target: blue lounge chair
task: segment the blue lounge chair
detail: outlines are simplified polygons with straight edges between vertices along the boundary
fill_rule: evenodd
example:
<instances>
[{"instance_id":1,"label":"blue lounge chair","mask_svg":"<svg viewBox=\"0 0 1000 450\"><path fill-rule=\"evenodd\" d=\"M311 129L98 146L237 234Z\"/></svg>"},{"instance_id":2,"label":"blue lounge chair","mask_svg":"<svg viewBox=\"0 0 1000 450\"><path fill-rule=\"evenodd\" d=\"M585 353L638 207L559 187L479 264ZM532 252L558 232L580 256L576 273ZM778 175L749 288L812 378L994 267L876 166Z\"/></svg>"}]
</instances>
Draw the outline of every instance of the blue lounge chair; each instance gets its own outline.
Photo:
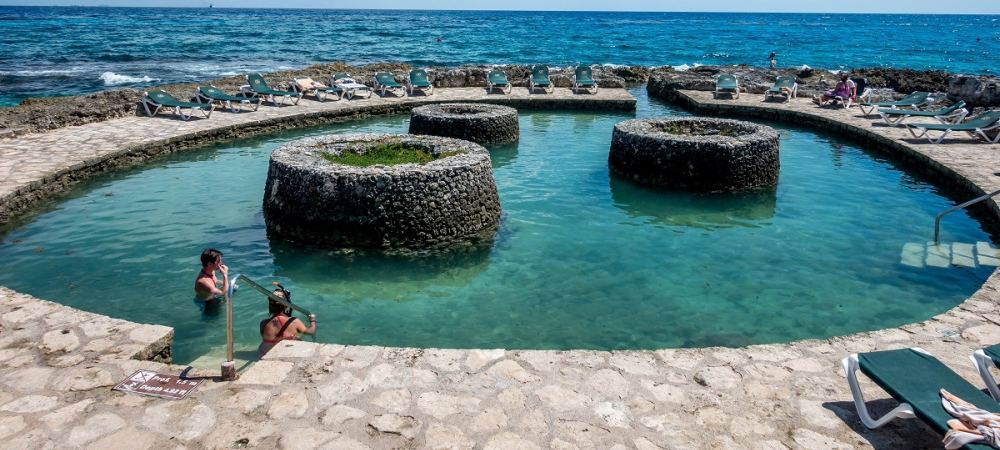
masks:
<instances>
[{"instance_id":1,"label":"blue lounge chair","mask_svg":"<svg viewBox=\"0 0 1000 450\"><path fill-rule=\"evenodd\" d=\"M740 90L738 80L733 74L720 74L716 80L716 88L712 97L717 98L721 94L730 94L734 99L738 99L740 95Z\"/></svg>"},{"instance_id":2,"label":"blue lounge chair","mask_svg":"<svg viewBox=\"0 0 1000 450\"><path fill-rule=\"evenodd\" d=\"M551 93L553 86L549 77L549 70L547 66L541 65L536 65L531 68L531 74L529 78L529 93L533 93L536 88L541 88L546 93Z\"/></svg>"},{"instance_id":3,"label":"blue lounge chair","mask_svg":"<svg viewBox=\"0 0 1000 450\"><path fill-rule=\"evenodd\" d=\"M868 429L878 428L897 418L918 418L939 433L944 434L949 430L948 421L954 418L942 408L939 392L943 389L982 409L1000 413L1000 405L924 350L917 348L859 353L851 355L842 360L859 418ZM877 419L871 417L864 400L857 376L859 370L900 403L897 407ZM983 445L965 445L966 450L984 450L991 447Z\"/></svg>"},{"instance_id":4,"label":"blue lounge chair","mask_svg":"<svg viewBox=\"0 0 1000 450\"><path fill-rule=\"evenodd\" d=\"M510 94L512 90L512 86L507 77L506 73L498 69L492 69L487 76L487 93L491 93L495 89L499 89L502 94Z\"/></svg>"},{"instance_id":5,"label":"blue lounge chair","mask_svg":"<svg viewBox=\"0 0 1000 450\"><path fill-rule=\"evenodd\" d=\"M765 101L777 96L782 96L786 101L790 98L795 98L797 95L797 90L798 86L795 77L791 76L778 76L774 84L769 90L765 92Z\"/></svg>"},{"instance_id":6,"label":"blue lounge chair","mask_svg":"<svg viewBox=\"0 0 1000 450\"><path fill-rule=\"evenodd\" d=\"M926 137L932 143L936 144L940 143L952 132L956 131L965 132L975 138L980 138L986 141L994 144L1000 142L1000 131L992 139L986 132L996 130L1000 127L1000 110L992 110L981 113L976 117L966 122L953 124L904 124L915 138ZM928 133L931 131L941 132L940 137L934 138Z\"/></svg>"},{"instance_id":7,"label":"blue lounge chair","mask_svg":"<svg viewBox=\"0 0 1000 450\"><path fill-rule=\"evenodd\" d=\"M238 95L231 95L211 85L207 86L200 86L196 93L196 100L200 103L210 103L217 102L222 106L233 112L237 112L237 108L233 105L240 105L241 110L243 105L249 105L253 111L257 111L261 103L261 99L256 97L249 97Z\"/></svg>"},{"instance_id":8,"label":"blue lounge chair","mask_svg":"<svg viewBox=\"0 0 1000 450\"><path fill-rule=\"evenodd\" d=\"M163 108L172 109L174 114L186 121L191 118L194 110L198 110L202 112L205 118L209 118L216 105L210 103L206 104L191 102L180 101L168 93L162 90L151 90L144 93L141 103L147 115L151 117L156 115ZM183 109L189 109L189 114L183 114Z\"/></svg>"},{"instance_id":9,"label":"blue lounge chair","mask_svg":"<svg viewBox=\"0 0 1000 450\"><path fill-rule=\"evenodd\" d=\"M409 73L409 75L407 84L409 88L409 95L412 96L416 90L420 90L425 95L433 95L434 88L425 69L412 69Z\"/></svg>"},{"instance_id":10,"label":"blue lounge chair","mask_svg":"<svg viewBox=\"0 0 1000 450\"><path fill-rule=\"evenodd\" d=\"M589 93L592 88L594 94L598 93L598 85L593 76L591 66L579 66L575 69L573 87L574 94L580 90L585 90Z\"/></svg>"},{"instance_id":11,"label":"blue lounge chair","mask_svg":"<svg viewBox=\"0 0 1000 450\"><path fill-rule=\"evenodd\" d=\"M904 121L908 118L913 117L918 117L933 118L944 124L954 124L962 122L968 114L968 110L965 109L966 102L960 101L950 106L932 111L926 111L907 109L901 109L881 108L878 110L881 117L887 124L902 126Z\"/></svg>"},{"instance_id":12,"label":"blue lounge chair","mask_svg":"<svg viewBox=\"0 0 1000 450\"><path fill-rule=\"evenodd\" d=\"M858 103L859 107L865 115L869 115L880 108L890 108L894 109L899 108L919 109L928 104L933 100L928 92L912 92L901 99L896 101L877 102L863 101Z\"/></svg>"},{"instance_id":13,"label":"blue lounge chair","mask_svg":"<svg viewBox=\"0 0 1000 450\"><path fill-rule=\"evenodd\" d=\"M302 92L295 92L272 89L260 73L246 75L248 83L248 85L241 87L241 93L248 96L257 96L262 98L277 106L276 96L282 98L281 105L287 101L291 101L293 105L297 105L302 96Z\"/></svg>"},{"instance_id":14,"label":"blue lounge chair","mask_svg":"<svg viewBox=\"0 0 1000 450\"><path fill-rule=\"evenodd\" d=\"M386 72L379 72L375 74L375 90L380 92L380 96L385 96L387 91L398 92L400 96L405 95L405 89L402 85L395 81L395 78L393 74Z\"/></svg>"}]
</instances>

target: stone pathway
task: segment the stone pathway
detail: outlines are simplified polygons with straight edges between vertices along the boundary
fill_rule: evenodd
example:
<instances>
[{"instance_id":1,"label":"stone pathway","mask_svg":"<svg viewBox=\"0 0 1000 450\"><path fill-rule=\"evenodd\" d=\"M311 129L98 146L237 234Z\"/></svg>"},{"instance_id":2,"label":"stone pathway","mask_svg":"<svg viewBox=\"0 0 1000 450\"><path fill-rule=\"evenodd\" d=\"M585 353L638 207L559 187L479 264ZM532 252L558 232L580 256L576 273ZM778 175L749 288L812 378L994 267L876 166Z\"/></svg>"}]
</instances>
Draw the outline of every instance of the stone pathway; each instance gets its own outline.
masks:
<instances>
[{"instance_id":1,"label":"stone pathway","mask_svg":"<svg viewBox=\"0 0 1000 450\"><path fill-rule=\"evenodd\" d=\"M0 436L6 448L333 448L634 449L679 448L758 449L940 448L940 436L915 420L898 421L879 430L865 431L855 416L848 387L838 362L852 352L919 346L931 352L972 383L982 386L967 356L974 350L1000 341L1000 275L994 274L979 291L957 308L919 324L838 338L732 349L718 348L618 352L572 351L447 350L345 346L302 342L282 343L264 359L244 371L239 382L206 381L190 398L174 402L113 392L109 388L139 367L179 374L181 367L133 359L162 354L169 328L135 324L86 313L0 288ZM812 109L802 100L780 105L762 105L747 96L737 105L799 115L801 120L856 124L887 141L969 178L980 188L991 189L995 183L989 167L996 167L996 146L958 142L936 146L898 141L898 130L871 127L853 111ZM878 387L864 383L871 409L884 412L895 405ZM733 104L712 103L708 93L686 93L698 108L731 108ZM47 160L37 148L21 156ZM98 137L91 137L90 145L100 146Z\"/></svg>"},{"instance_id":2,"label":"stone pathway","mask_svg":"<svg viewBox=\"0 0 1000 450\"><path fill-rule=\"evenodd\" d=\"M482 88L440 88L431 96L398 97L374 95L369 99L318 102L306 97L298 105L278 107L264 105L256 112L233 113L217 109L208 119L197 117L185 122L167 113L161 113L156 117L136 116L64 128L48 132L0 140L0 224L27 207L37 197L49 196L62 190L79 179L103 171L136 164L158 154L234 138L275 132L282 129L321 124L371 115L406 111L415 106L430 103L475 101L502 104L524 109L594 109L635 110L636 99L625 89L602 89L596 94L574 94L569 88L555 88L551 94L529 94L527 88L514 88L509 95L489 94Z\"/></svg>"}]
</instances>

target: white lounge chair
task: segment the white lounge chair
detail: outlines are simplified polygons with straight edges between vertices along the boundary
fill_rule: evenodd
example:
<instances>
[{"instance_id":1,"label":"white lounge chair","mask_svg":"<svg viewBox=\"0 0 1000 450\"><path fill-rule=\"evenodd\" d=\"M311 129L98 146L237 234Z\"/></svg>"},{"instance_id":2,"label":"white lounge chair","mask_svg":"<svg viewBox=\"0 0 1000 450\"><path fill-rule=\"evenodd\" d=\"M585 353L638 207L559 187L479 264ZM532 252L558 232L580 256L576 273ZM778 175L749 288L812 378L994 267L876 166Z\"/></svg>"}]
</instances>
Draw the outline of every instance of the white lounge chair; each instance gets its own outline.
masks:
<instances>
[{"instance_id":1,"label":"white lounge chair","mask_svg":"<svg viewBox=\"0 0 1000 450\"><path fill-rule=\"evenodd\" d=\"M331 84L343 91L343 96L349 100L353 99L356 96L362 96L369 99L373 92L371 88L366 85L357 82L350 74L341 72L342 73L335 73L331 78Z\"/></svg>"}]
</instances>

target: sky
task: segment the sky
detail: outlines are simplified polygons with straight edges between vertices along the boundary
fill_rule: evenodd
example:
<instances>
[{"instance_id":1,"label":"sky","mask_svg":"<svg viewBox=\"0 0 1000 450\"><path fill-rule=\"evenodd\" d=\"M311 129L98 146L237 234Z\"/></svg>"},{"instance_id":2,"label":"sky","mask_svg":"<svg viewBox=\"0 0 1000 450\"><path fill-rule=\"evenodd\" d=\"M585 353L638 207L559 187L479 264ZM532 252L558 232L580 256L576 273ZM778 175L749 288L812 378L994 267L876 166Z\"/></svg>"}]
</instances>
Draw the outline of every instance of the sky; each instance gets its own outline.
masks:
<instances>
[{"instance_id":1,"label":"sky","mask_svg":"<svg viewBox=\"0 0 1000 450\"><path fill-rule=\"evenodd\" d=\"M752 2L744 0L715 0L711 2L656 0L510 0L503 2L489 2L478 0L382 0L372 2L317 0L285 0L278 2L271 0L170 0L0 0L0 5L71 5L94 6L166 6L203 7L211 3L216 7L257 7L318 8L445 9L474 10L478 9L531 10L632 11L667 11L732 12L736 11L757 12L776 12L913 13L1000 14L1000 0L879 0L842 0L827 2L807 2L800 0L768 0Z\"/></svg>"}]
</instances>

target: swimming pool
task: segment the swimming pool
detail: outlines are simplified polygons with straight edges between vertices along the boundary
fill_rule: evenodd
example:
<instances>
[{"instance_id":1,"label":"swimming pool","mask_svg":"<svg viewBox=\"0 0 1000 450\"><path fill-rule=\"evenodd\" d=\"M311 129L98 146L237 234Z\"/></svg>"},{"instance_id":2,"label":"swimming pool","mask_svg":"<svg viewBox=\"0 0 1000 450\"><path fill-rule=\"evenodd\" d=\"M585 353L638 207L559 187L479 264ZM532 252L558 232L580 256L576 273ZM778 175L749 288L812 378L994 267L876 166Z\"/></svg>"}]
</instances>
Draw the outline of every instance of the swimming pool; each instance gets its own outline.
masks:
<instances>
[{"instance_id":1,"label":"swimming pool","mask_svg":"<svg viewBox=\"0 0 1000 450\"><path fill-rule=\"evenodd\" d=\"M224 317L200 314L190 302L201 248L212 246L222 249L233 272L246 274L261 282L280 281L294 292L296 301L319 316L319 341L413 347L600 349L731 346L827 337L925 320L958 304L976 290L993 270L989 267L912 268L899 261L904 244L928 241L934 214L954 204L932 184L847 141L805 129L781 125L781 172L777 190L739 195L682 194L645 188L608 174L607 158L612 126L633 114L521 111L519 143L490 148L504 215L500 229L491 245L418 256L400 256L307 249L267 240L261 209L269 153L282 143L305 136L336 132L406 132L409 116L393 116L240 141L156 160L141 168L93 178L63 198L39 208L2 232L0 284L43 298L132 321L164 324L175 328L174 359L183 363L224 344ZM266 316L266 302L251 293L239 293L235 299L236 340L243 349L257 346L257 322ZM943 241L972 243L991 240L980 224L963 212L948 217ZM639 117L685 114L636 92Z\"/></svg>"}]
</instances>

